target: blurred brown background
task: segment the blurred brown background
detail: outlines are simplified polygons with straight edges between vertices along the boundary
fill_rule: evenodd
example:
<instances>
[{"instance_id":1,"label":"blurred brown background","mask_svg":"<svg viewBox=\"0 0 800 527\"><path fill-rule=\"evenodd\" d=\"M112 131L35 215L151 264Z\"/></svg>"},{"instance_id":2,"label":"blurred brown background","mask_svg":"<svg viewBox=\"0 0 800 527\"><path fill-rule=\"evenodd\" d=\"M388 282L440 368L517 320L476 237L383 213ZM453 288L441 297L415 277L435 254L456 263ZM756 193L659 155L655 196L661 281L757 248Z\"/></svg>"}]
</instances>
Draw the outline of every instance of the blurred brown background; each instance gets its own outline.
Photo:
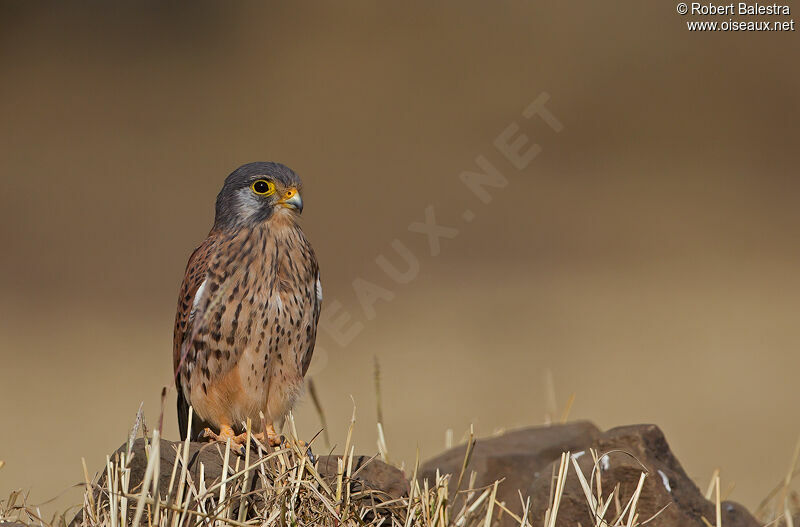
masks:
<instances>
[{"instance_id":1,"label":"blurred brown background","mask_svg":"<svg viewBox=\"0 0 800 527\"><path fill-rule=\"evenodd\" d=\"M715 466L722 468L723 486L735 481L732 497L752 507L785 475L797 436L800 229L798 33L689 33L673 2L613 2L305 3L301 6L263 3L81 3L61 6L4 1L0 15L0 169L3 181L0 196L0 423L0 495L29 486L34 503L49 499L81 479L80 457L96 468L124 439L141 400L151 425L158 419L160 387L171 384L171 336L176 296L187 257L211 226L214 197L227 173L246 161L277 160L294 168L306 181L304 223L322 264L327 310L337 301L364 330L344 347L323 330L312 371L324 403L333 440L342 445L353 397L358 405L357 449L376 451L373 356L381 360L386 433L392 458L412 464L417 445L425 459L441 451L448 427L459 438L472 422L481 436L502 428L542 423L551 406L546 371L551 370L559 412L572 392L577 396L570 418L593 419L601 428L644 421L660 424L689 474L704 488ZM492 147L493 138L515 121L543 150L525 170L518 172ZM510 180L485 206L457 178L486 155ZM397 237L419 257L420 275L408 285L396 286L374 264L379 253L402 265L389 246ZM406 229L434 204L438 222L461 229L431 258L425 237ZM360 277L392 290L394 300L376 303L376 319L367 321L350 285ZM519 113L543 91L551 95L548 107L565 126L557 135L539 119L525 120ZM301 434L311 437L320 425L307 400L296 411ZM172 391L166 411L166 435L177 438ZM73 489L48 508L78 502ZM470 224L460 218L467 207L477 215Z\"/></svg>"}]
</instances>

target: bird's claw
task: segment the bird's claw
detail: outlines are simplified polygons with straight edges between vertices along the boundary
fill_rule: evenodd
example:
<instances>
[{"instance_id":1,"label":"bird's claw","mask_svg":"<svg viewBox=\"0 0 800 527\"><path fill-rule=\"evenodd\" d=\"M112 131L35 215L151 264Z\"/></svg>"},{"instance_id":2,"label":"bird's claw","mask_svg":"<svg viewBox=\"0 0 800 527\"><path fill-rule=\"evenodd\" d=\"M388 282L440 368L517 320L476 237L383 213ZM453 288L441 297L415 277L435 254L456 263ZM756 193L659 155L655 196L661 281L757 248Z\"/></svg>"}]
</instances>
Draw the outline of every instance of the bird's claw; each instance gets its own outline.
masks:
<instances>
[{"instance_id":1,"label":"bird's claw","mask_svg":"<svg viewBox=\"0 0 800 527\"><path fill-rule=\"evenodd\" d=\"M215 433L211 428L205 428L201 435L202 438L207 439L211 442L225 442L229 439L235 441L237 436L233 432L232 428L225 426L221 426L219 434Z\"/></svg>"},{"instance_id":2,"label":"bird's claw","mask_svg":"<svg viewBox=\"0 0 800 527\"><path fill-rule=\"evenodd\" d=\"M305 451L305 452L312 464L316 462L316 457L313 453L310 444L300 439L294 441L294 445L301 451ZM291 443L287 440L285 436L281 435L280 438L280 448L291 448Z\"/></svg>"},{"instance_id":3,"label":"bird's claw","mask_svg":"<svg viewBox=\"0 0 800 527\"><path fill-rule=\"evenodd\" d=\"M259 433L251 434L251 439L254 446L259 444L274 447L287 448L297 447L301 452L304 451L312 463L316 463L316 457L313 453L310 446L307 442L300 440L291 442L283 435L268 431L267 433ZM200 436L212 442L227 442L229 439L234 446L234 450L243 455L246 454L247 446L247 433L236 435L230 427L222 426L219 435L209 428L204 429Z\"/></svg>"},{"instance_id":4,"label":"bird's claw","mask_svg":"<svg viewBox=\"0 0 800 527\"><path fill-rule=\"evenodd\" d=\"M222 426L219 435L209 428L205 428L200 436L207 439L211 442L226 442L230 440L234 451L240 454L246 454L247 437L246 433L236 435L232 428L226 426ZM253 434L253 437L260 440L263 440L263 434Z\"/></svg>"}]
</instances>

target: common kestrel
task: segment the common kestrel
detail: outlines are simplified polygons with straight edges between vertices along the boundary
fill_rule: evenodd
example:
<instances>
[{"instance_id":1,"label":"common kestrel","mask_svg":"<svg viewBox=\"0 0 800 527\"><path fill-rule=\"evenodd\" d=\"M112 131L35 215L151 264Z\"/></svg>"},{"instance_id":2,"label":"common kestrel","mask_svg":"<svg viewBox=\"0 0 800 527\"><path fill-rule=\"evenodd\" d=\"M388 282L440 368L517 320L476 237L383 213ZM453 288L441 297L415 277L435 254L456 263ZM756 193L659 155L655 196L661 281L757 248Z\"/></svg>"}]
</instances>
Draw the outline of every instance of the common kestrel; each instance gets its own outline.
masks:
<instances>
[{"instance_id":1,"label":"common kestrel","mask_svg":"<svg viewBox=\"0 0 800 527\"><path fill-rule=\"evenodd\" d=\"M208 236L189 258L180 292L174 330L173 364L178 395L177 406L181 438L186 439L189 407L193 407L192 439L202 435L218 440L230 438L240 444L244 438L242 424L249 418L258 426L263 411L267 428L255 436L274 445L280 442L273 424L283 419L298 398L313 352L322 298L319 269L314 252L298 223L303 206L300 194L301 180L290 168L278 163L259 162L243 165L229 175L217 197L215 222Z\"/></svg>"}]
</instances>

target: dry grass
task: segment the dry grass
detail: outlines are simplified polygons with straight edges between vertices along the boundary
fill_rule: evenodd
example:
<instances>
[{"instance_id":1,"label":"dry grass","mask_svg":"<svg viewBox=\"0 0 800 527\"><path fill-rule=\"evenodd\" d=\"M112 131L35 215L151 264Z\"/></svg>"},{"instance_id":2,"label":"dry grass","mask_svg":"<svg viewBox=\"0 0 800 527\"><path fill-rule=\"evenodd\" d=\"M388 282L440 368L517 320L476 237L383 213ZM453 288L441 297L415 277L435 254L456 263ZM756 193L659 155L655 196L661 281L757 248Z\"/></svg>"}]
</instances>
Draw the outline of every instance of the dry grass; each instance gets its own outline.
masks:
<instances>
[{"instance_id":1,"label":"dry grass","mask_svg":"<svg viewBox=\"0 0 800 527\"><path fill-rule=\"evenodd\" d=\"M136 435L146 436L140 413L129 440L128 451L107 460L105 471L91 479L84 463L85 491L80 525L117 527L136 525L175 527L276 525L281 526L362 526L489 527L505 515L522 527L555 527L567 476L577 477L590 510L595 512L594 527L630 527L647 524L652 518L639 518L637 505L647 473L643 466L637 487L631 496L621 496L619 484L605 494L600 469L585 475L570 452L563 453L557 470L553 475L549 507L542 518L531 518L530 499L519 494L523 511L521 518L496 499L499 481L487 487L474 488L475 473L468 470L475 439L471 432L460 474L449 475L437 474L435 481L420 481L417 477L418 461L410 478L409 496L392 498L380 490L353 483L359 472L353 468L352 430L355 423L355 413L344 445L347 455L339 458L338 473L333 480L322 477L305 449L298 447L293 422L290 417L287 428L291 439L284 448L274 449L259 445L258 453L253 448L243 457L233 452L229 443L219 452L224 458L223 467L232 467L221 479L207 487L202 474L196 481L188 467L189 441L174 449L175 460L167 489L159 488L160 456L159 430L154 431L146 449L148 461L143 485L136 489L131 489L131 446ZM75 512L71 511L46 521L36 507L28 505L25 493L15 492L0 502L0 521L14 521L44 527L65 527ZM767 524L792 526L791 520L793 496L787 488L796 472L797 453L787 476L771 497L772 518L762 511L761 518ZM708 494L717 505L717 517L704 522L711 527L720 527L720 492L719 473L714 473ZM610 462L606 454L592 451L596 470L599 464ZM388 458L384 438L380 435L381 457Z\"/></svg>"},{"instance_id":2,"label":"dry grass","mask_svg":"<svg viewBox=\"0 0 800 527\"><path fill-rule=\"evenodd\" d=\"M338 472L334 481L322 477L305 449L297 446L293 422L290 417L287 428L291 439L284 448L272 449L260 445L257 453L253 448L243 457L233 452L229 443L221 452L224 457L223 467L232 466L230 473L223 473L222 479L207 487L203 477L194 479L188 467L189 441L174 450L175 461L168 488L158 489L161 458L159 432L155 430L146 448L148 461L143 483L139 489L131 489L131 446L143 423L139 414L125 452L107 460L105 471L92 478L83 466L86 490L81 508L83 521L78 525L115 527L144 524L149 526L174 527L275 525L284 526L331 525L414 527L419 526L488 527L505 514L523 527L537 525L554 526L569 467L570 453L564 453L545 517L537 521L529 517L530 499L523 500L523 516L518 517L496 498L499 482L484 488L474 488L475 474L467 470L475 442L471 432L460 475L437 474L435 481L420 481L417 477L418 462L411 475L409 496L392 498L380 490L353 483L358 473L353 470L354 446L352 442L353 418L344 447L345 456L339 457ZM15 493L0 503L0 519L47 527L65 526L71 517L68 512L47 522L36 509L28 505L23 494ZM597 525L633 525L629 520L636 517L635 496L624 508L628 522L622 524L623 514L613 520L604 520L604 514L612 500L619 504L617 489L604 499L588 490L587 497L596 511L602 509ZM386 459L385 440L380 436L381 456ZM602 492L601 480L597 479L596 490ZM449 499L453 484L455 499Z\"/></svg>"}]
</instances>

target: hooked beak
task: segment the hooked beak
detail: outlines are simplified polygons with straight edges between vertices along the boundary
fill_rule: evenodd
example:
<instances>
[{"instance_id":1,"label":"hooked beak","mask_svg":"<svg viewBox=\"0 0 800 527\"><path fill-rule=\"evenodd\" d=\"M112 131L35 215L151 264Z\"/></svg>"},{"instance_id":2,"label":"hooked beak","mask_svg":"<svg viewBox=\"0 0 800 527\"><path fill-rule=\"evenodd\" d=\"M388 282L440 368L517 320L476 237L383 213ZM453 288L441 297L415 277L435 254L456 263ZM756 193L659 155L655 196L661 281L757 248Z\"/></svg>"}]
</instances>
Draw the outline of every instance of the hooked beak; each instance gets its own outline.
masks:
<instances>
[{"instance_id":1,"label":"hooked beak","mask_svg":"<svg viewBox=\"0 0 800 527\"><path fill-rule=\"evenodd\" d=\"M282 199L278 203L287 208L293 209L297 211L298 213L302 213L303 208L303 204L302 199L298 191L294 188L290 188L284 195Z\"/></svg>"}]
</instances>

